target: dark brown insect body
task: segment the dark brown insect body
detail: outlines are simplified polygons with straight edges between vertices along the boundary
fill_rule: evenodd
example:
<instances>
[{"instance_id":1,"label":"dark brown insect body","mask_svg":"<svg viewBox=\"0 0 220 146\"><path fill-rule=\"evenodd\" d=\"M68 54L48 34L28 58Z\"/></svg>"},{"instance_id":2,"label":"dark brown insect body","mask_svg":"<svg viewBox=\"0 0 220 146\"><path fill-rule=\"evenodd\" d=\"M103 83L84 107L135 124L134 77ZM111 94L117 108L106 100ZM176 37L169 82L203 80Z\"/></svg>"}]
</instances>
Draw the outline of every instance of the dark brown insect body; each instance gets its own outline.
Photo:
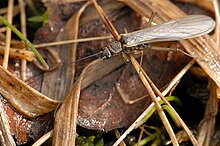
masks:
<instances>
[{"instance_id":1,"label":"dark brown insect body","mask_svg":"<svg viewBox=\"0 0 220 146\"><path fill-rule=\"evenodd\" d=\"M210 32L214 29L215 25L215 21L211 18L207 16L201 15L190 15L188 16L166 22L162 24L153 26L148 28L121 35L121 41L119 42L116 41L111 43L106 47L104 47L102 52L101 53L102 59L106 59L110 58L115 55L123 52L126 53L130 53L135 50L139 50L145 48L150 48L150 46L148 45L144 45L152 42L169 41L179 40L183 39L187 39L199 36L206 34Z\"/></svg>"}]
</instances>

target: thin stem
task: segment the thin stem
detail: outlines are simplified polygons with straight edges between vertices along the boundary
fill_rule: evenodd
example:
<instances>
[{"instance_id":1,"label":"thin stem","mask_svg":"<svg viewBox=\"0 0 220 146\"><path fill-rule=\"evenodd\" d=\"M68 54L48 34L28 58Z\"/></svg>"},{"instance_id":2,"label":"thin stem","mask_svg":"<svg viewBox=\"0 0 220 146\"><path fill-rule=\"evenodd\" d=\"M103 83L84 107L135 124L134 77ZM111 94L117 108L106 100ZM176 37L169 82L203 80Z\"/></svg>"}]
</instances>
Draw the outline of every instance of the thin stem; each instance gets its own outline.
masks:
<instances>
[{"instance_id":1,"label":"thin stem","mask_svg":"<svg viewBox=\"0 0 220 146\"><path fill-rule=\"evenodd\" d=\"M18 0L20 9L20 13L21 27L21 31L25 38L27 36L26 25L26 15L25 8L25 4L23 0ZM21 61L21 79L24 80L25 80L26 74L26 69L27 61L23 59ZM25 49L24 47L23 49Z\"/></svg>"},{"instance_id":2,"label":"thin stem","mask_svg":"<svg viewBox=\"0 0 220 146\"><path fill-rule=\"evenodd\" d=\"M113 25L109 20L107 16L102 9L98 4L96 1L97 0L92 0L93 3L95 8L97 9L97 11L102 19L105 25L112 34L114 37L116 41L120 41L121 40L121 36L120 35L117 31Z\"/></svg>"},{"instance_id":3,"label":"thin stem","mask_svg":"<svg viewBox=\"0 0 220 146\"><path fill-rule=\"evenodd\" d=\"M72 40L67 40L54 42L39 44L35 44L34 46L35 48L39 48L51 46L61 45L68 44L83 42L93 41L98 40L104 40L108 39L113 38L111 35L109 36L94 37L86 38L84 38Z\"/></svg>"},{"instance_id":4,"label":"thin stem","mask_svg":"<svg viewBox=\"0 0 220 146\"><path fill-rule=\"evenodd\" d=\"M12 29L8 28L6 30L6 43L3 62L3 66L6 70L8 66L9 55L11 40L11 30ZM12 23L13 15L13 8L14 0L9 0L8 3L7 17L7 21L10 23Z\"/></svg>"},{"instance_id":5,"label":"thin stem","mask_svg":"<svg viewBox=\"0 0 220 146\"><path fill-rule=\"evenodd\" d=\"M32 145L33 146L40 146L46 141L53 136L53 131L55 130L52 130L50 131L45 134Z\"/></svg>"}]
</instances>

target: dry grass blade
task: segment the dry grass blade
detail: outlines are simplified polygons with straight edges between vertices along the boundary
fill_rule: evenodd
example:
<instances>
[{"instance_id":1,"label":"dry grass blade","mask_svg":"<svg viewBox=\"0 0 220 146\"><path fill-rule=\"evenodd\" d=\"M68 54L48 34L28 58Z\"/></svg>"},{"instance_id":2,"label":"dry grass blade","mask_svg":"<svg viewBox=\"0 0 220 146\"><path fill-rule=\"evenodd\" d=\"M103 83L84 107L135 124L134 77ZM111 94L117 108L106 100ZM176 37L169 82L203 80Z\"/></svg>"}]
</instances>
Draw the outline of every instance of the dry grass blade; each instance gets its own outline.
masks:
<instances>
[{"instance_id":1,"label":"dry grass blade","mask_svg":"<svg viewBox=\"0 0 220 146\"><path fill-rule=\"evenodd\" d=\"M0 78L1 76L0 83L0 92L4 97L14 108L25 116L30 118L34 118L43 114L48 113L55 109L59 102L51 99L40 93L29 86L13 75L13 74L6 70L1 66L0 67Z\"/></svg>"},{"instance_id":2,"label":"dry grass blade","mask_svg":"<svg viewBox=\"0 0 220 146\"><path fill-rule=\"evenodd\" d=\"M18 3L19 1L20 13L21 26L21 30L22 34L26 37L27 36L26 25L26 17L25 8L25 4L23 0L19 0ZM21 62L21 79L24 80L25 80L26 76L26 69L27 61L24 59L22 59Z\"/></svg>"},{"instance_id":3,"label":"dry grass blade","mask_svg":"<svg viewBox=\"0 0 220 146\"><path fill-rule=\"evenodd\" d=\"M178 142L175 136L175 133L174 133L172 128L162 108L158 101L157 102L156 96L152 88L151 87L151 86L147 80L145 74L144 76L144 71L132 55L130 55L130 59L134 67L139 75L140 78L148 92L150 96L156 107L158 113L166 129L169 134L173 145L178 145Z\"/></svg>"},{"instance_id":4,"label":"dry grass blade","mask_svg":"<svg viewBox=\"0 0 220 146\"><path fill-rule=\"evenodd\" d=\"M115 129L114 131L115 135L117 138L117 139L121 137L120 132L119 133L118 129ZM123 141L118 145L121 146L126 146L125 142Z\"/></svg>"},{"instance_id":5,"label":"dry grass blade","mask_svg":"<svg viewBox=\"0 0 220 146\"><path fill-rule=\"evenodd\" d=\"M95 7L97 11L101 17L105 25L112 34L114 37L116 41L120 41L121 37L117 31L114 27L112 23L111 23L102 9L97 3L96 0L92 0Z\"/></svg>"},{"instance_id":6,"label":"dry grass blade","mask_svg":"<svg viewBox=\"0 0 220 146\"><path fill-rule=\"evenodd\" d=\"M63 101L56 114L55 121L54 133L53 140L53 145L56 146L71 146L75 145L76 131L77 122L78 106L80 91L81 80L78 80L74 85L70 92L67 95Z\"/></svg>"},{"instance_id":7,"label":"dry grass blade","mask_svg":"<svg viewBox=\"0 0 220 146\"><path fill-rule=\"evenodd\" d=\"M53 145L56 146L63 146L61 145L70 146L75 145L76 132L77 120L78 108L80 92L81 87L81 83L82 79L79 79L73 86L71 89L71 91L65 96L63 101L56 114L55 121L54 133L53 140ZM71 18L71 20L75 20L75 31L74 39L77 39L78 33L79 20L81 15L83 12L91 2L89 0L88 2L84 4L80 10ZM76 51L76 45L78 44L74 44L74 48Z\"/></svg>"},{"instance_id":8,"label":"dry grass blade","mask_svg":"<svg viewBox=\"0 0 220 146\"><path fill-rule=\"evenodd\" d=\"M10 46L11 42L11 34L12 32L10 28L8 26L6 29L6 44L4 57L3 62L4 69L5 67L7 70L8 65L9 55ZM14 0L9 0L8 3L7 21L12 24L13 14L13 8Z\"/></svg>"},{"instance_id":9,"label":"dry grass blade","mask_svg":"<svg viewBox=\"0 0 220 146\"><path fill-rule=\"evenodd\" d=\"M53 130L50 131L43 136L35 142L32 146L40 146L47 140L51 137L53 136Z\"/></svg>"},{"instance_id":10,"label":"dry grass blade","mask_svg":"<svg viewBox=\"0 0 220 146\"><path fill-rule=\"evenodd\" d=\"M172 79L167 87L162 93L163 96L165 96L171 91L174 86L175 88L176 83L177 85L180 80L188 70L192 67L195 62L195 61L193 58L178 74Z\"/></svg>"},{"instance_id":11,"label":"dry grass blade","mask_svg":"<svg viewBox=\"0 0 220 146\"><path fill-rule=\"evenodd\" d=\"M131 131L137 128L143 124L142 121L142 120L149 112L152 107L153 105L154 107L154 103L152 103L152 104L148 106L148 107L136 120L123 134L115 143L114 145L116 145L122 141ZM182 77L190 68L195 62L195 60L191 60L178 74L174 77L172 81L170 81L169 85L167 87L162 93L163 96L167 95L167 94L175 85ZM159 97L156 99L159 100Z\"/></svg>"},{"instance_id":12,"label":"dry grass blade","mask_svg":"<svg viewBox=\"0 0 220 146\"><path fill-rule=\"evenodd\" d=\"M97 62L93 65L94 66L90 68L92 69L86 71L86 76L85 74L82 82L82 89L86 88L88 86L95 81L110 73L110 72L114 70L123 64L124 64L124 61L119 57L121 56L116 56L114 57L110 60L101 60ZM107 66L109 67L106 67Z\"/></svg>"},{"instance_id":13,"label":"dry grass blade","mask_svg":"<svg viewBox=\"0 0 220 146\"><path fill-rule=\"evenodd\" d=\"M1 96L2 94L6 100L19 112L23 114L25 116L29 118L34 118L37 116L47 113L51 112L57 105L60 102L53 100L52 100L33 89L25 84L8 71L6 70L1 66L0 67L1 80L0 83L0 88ZM23 59L27 59L28 61L32 61L35 59L35 55L32 52L23 50L13 49L5 49L6 48L10 48L11 43L11 29L7 27L8 31L6 37L6 46L3 51L6 52L6 53L3 64L7 69L8 56L10 52L10 56L17 58ZM11 0L10 3L10 7L8 7L10 13L8 13L8 17L12 20L12 15L11 11L13 6L13 1ZM11 142L6 145L14 145L16 144L12 144L14 140L10 140ZM7 126L7 122L4 122L6 127ZM8 134L4 133L5 137ZM8 131L4 129L3 131ZM8 22L12 22L11 20ZM0 120L3 121L5 120Z\"/></svg>"},{"instance_id":14,"label":"dry grass blade","mask_svg":"<svg viewBox=\"0 0 220 146\"><path fill-rule=\"evenodd\" d=\"M67 93L73 84L75 73L76 53L77 43L72 43L74 44L67 44L58 46L52 49L60 56L58 57L62 60L62 64L59 69L55 70L57 71L52 73L54 74L47 73L49 74L46 73L46 78L44 78L42 84L41 88L41 92L45 95L52 97L56 100L62 100L62 99ZM77 40L78 37L79 19L80 16L79 13L82 13L82 9L78 11L78 13L71 17L65 25L62 31L56 36L56 40ZM54 64L54 59L48 58L47 61L50 64ZM49 87L52 90L48 90ZM49 76L47 75L50 74ZM58 80L55 79L60 79Z\"/></svg>"},{"instance_id":15,"label":"dry grass blade","mask_svg":"<svg viewBox=\"0 0 220 146\"><path fill-rule=\"evenodd\" d=\"M16 48L10 48L10 52L9 50L10 56L11 58L24 59L31 62L36 58L35 55L32 51L18 49ZM4 46L0 46L0 54L3 54L4 52L4 48L5 48Z\"/></svg>"},{"instance_id":16,"label":"dry grass blade","mask_svg":"<svg viewBox=\"0 0 220 146\"><path fill-rule=\"evenodd\" d=\"M145 77L154 91L161 99L165 104L169 106L169 107L175 115L177 119L181 125L181 126L186 132L190 139L193 144L194 145L198 145L198 143L196 139L195 138L192 133L184 122L179 115L171 105L165 98L159 90L154 84L148 76L144 71L141 72L143 72Z\"/></svg>"},{"instance_id":17,"label":"dry grass blade","mask_svg":"<svg viewBox=\"0 0 220 146\"><path fill-rule=\"evenodd\" d=\"M82 83L84 79L90 72L90 70L94 71L92 68L102 60L96 60L90 64L84 69L76 83L75 83L71 89L71 90L64 99L61 105L56 114L55 121L54 135L53 140L53 144L56 145L75 145L75 140L76 128L78 109L78 102L80 94Z\"/></svg>"},{"instance_id":18,"label":"dry grass blade","mask_svg":"<svg viewBox=\"0 0 220 146\"><path fill-rule=\"evenodd\" d=\"M77 43L91 41L99 40L103 40L112 38L111 34L110 36L93 37L89 38L84 38L73 40L67 40L54 42L48 43L38 44L34 45L36 49L37 48L46 47L60 45L68 44Z\"/></svg>"},{"instance_id":19,"label":"dry grass blade","mask_svg":"<svg viewBox=\"0 0 220 146\"><path fill-rule=\"evenodd\" d=\"M80 95L80 90L81 90L96 80L107 74L119 66L124 63L120 58L119 56L116 56L111 59L113 60L104 60L98 59L86 66L86 68L84 69L76 83L75 83L71 89L70 93L66 96L61 106L58 110L56 114L55 123L54 143L57 143L57 145L61 145L62 141L71 144L73 143L67 141L71 141L74 139L69 139L67 135L69 135L73 136L75 131L75 130L68 131L71 129L69 128L75 128L76 124L76 119L72 119L77 117L76 116L78 108L77 102ZM78 120L82 120L82 118L78 116ZM87 124L90 124L88 120L83 122L87 122ZM105 66L109 66L106 69Z\"/></svg>"},{"instance_id":20,"label":"dry grass blade","mask_svg":"<svg viewBox=\"0 0 220 146\"><path fill-rule=\"evenodd\" d=\"M205 112L203 120L200 122L198 130L198 141L200 145L208 146L210 145L212 140L213 134L215 132L216 116L218 112L218 102L219 102L217 93L219 88L211 78L209 81L209 83L210 95L207 103ZM219 29L220 25L219 21L220 19L218 6L218 2L215 0L212 1L214 6L216 17L217 24L215 34L216 41L216 45L219 47L220 40L219 39Z\"/></svg>"},{"instance_id":21,"label":"dry grass blade","mask_svg":"<svg viewBox=\"0 0 220 146\"><path fill-rule=\"evenodd\" d=\"M97 60L91 63L85 68L77 81L65 97L56 114L55 121L55 127L54 134L53 145L75 145L75 140L77 120L78 109L78 105L80 94L80 90L86 87L94 81L106 74L118 66L120 66L123 62L118 63L119 57L115 56L110 60ZM3 96L19 111L29 117L32 118L51 111L57 106L59 102L55 100L52 100L34 90L30 87L23 83L15 77L12 74L1 68L0 69L0 73L2 78L0 82L0 91ZM220 85L220 77L218 77L218 70L214 70L210 64L214 63L214 69L218 68L218 62L219 52L215 58L210 57L216 52L213 41L208 37L210 36L207 36L196 39L193 39L189 41L181 41L181 42L195 58L200 65L202 64L206 70L207 73L210 72L211 76L215 80L218 85ZM151 2L146 2L147 6L142 4L143 1L132 1L120 0L126 2L130 6L137 11L139 11L141 15L146 16L143 12L146 6L151 9L158 9L158 13L155 20L159 23L172 17L176 17L177 14L169 16L165 15L165 8L166 2L160 2L156 0L156 4L152 0L148 0ZM171 137L172 141L174 145L178 145L175 135L165 115L157 101L155 93L153 93L152 86L147 79L145 74L141 68L137 63L134 58L131 57L132 62L137 71L140 75L144 83L149 90L148 92L151 94L159 112L159 114L165 122L165 126L167 130ZM79 20L81 14L87 5L93 1L88 1L81 9L78 13L74 16L76 21L76 26L74 26L75 32L74 39L75 40L77 39ZM75 61L76 48L77 42L73 46L74 49L72 61ZM107 70L102 71L103 65L107 66L106 61L113 66L105 68ZM75 67L73 64L74 68L70 69L73 77L75 73ZM197 145L195 139L191 137L189 133L188 134L192 139L194 145ZM62 83L71 83L72 85L73 80L69 81L62 81ZM120 38L117 38L121 35L115 34L116 40L120 40ZM96 8L102 13L102 10L96 4ZM206 56L205 61L199 58ZM206 55L210 52L210 48L212 50L208 57ZM185 14L180 13L176 13L180 16ZM195 46L198 50L192 50ZM78 117L78 122L82 118ZM108 19L105 16L104 19ZM46 87L45 90L49 90ZM21 91L18 94L17 91ZM88 121L83 121L88 123ZM161 7L161 10L158 8Z\"/></svg>"},{"instance_id":22,"label":"dry grass blade","mask_svg":"<svg viewBox=\"0 0 220 146\"><path fill-rule=\"evenodd\" d=\"M198 139L199 145L208 146L209 146L211 141L212 135L214 132L216 120L216 116L218 112L218 101L216 93L217 87L214 81L210 80L210 94L209 99L207 103L205 112L203 120L201 121L199 126L198 129Z\"/></svg>"}]
</instances>

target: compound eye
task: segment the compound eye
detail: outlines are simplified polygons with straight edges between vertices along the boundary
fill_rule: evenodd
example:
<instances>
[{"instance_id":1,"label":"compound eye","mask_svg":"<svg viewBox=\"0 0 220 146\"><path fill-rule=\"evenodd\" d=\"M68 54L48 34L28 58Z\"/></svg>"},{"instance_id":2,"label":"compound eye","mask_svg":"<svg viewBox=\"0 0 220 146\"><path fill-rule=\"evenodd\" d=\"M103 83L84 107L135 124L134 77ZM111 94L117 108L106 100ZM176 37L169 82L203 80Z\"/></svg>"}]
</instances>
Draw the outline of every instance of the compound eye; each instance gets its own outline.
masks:
<instances>
[{"instance_id":1,"label":"compound eye","mask_svg":"<svg viewBox=\"0 0 220 146\"><path fill-rule=\"evenodd\" d=\"M111 53L107 47L104 47L102 50L102 55L101 55L103 59L107 59L111 58L112 54L111 56Z\"/></svg>"},{"instance_id":2,"label":"compound eye","mask_svg":"<svg viewBox=\"0 0 220 146\"><path fill-rule=\"evenodd\" d=\"M128 41L127 37L123 36L121 38L121 42L124 46L125 43L126 45Z\"/></svg>"}]
</instances>

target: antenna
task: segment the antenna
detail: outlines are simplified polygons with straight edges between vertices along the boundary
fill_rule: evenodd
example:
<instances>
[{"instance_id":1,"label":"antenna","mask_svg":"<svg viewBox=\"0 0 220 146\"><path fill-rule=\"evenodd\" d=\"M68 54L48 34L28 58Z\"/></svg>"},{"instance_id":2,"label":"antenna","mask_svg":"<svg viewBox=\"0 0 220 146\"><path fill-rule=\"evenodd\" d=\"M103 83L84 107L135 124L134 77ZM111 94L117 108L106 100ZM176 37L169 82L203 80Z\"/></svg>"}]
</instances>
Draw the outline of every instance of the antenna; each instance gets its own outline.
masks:
<instances>
[{"instance_id":1,"label":"antenna","mask_svg":"<svg viewBox=\"0 0 220 146\"><path fill-rule=\"evenodd\" d=\"M79 59L75 61L70 63L70 64L77 63L83 60L89 59L90 58L95 57L97 57L95 56L100 57L99 55L103 53L102 52L101 50L100 52L87 56Z\"/></svg>"},{"instance_id":2,"label":"antenna","mask_svg":"<svg viewBox=\"0 0 220 146\"><path fill-rule=\"evenodd\" d=\"M54 70L46 71L38 75L32 80L28 80L25 82L29 85L30 85L37 81L38 80L48 76L56 72L57 71L55 68ZM75 63L77 63L84 60L94 57L99 56L97 57L101 57L101 53L102 55L103 53L101 50L100 52L87 56L79 59L73 62L66 64L69 66ZM46 72L48 72L48 74L43 74ZM41 76L42 75L44 76Z\"/></svg>"}]
</instances>

